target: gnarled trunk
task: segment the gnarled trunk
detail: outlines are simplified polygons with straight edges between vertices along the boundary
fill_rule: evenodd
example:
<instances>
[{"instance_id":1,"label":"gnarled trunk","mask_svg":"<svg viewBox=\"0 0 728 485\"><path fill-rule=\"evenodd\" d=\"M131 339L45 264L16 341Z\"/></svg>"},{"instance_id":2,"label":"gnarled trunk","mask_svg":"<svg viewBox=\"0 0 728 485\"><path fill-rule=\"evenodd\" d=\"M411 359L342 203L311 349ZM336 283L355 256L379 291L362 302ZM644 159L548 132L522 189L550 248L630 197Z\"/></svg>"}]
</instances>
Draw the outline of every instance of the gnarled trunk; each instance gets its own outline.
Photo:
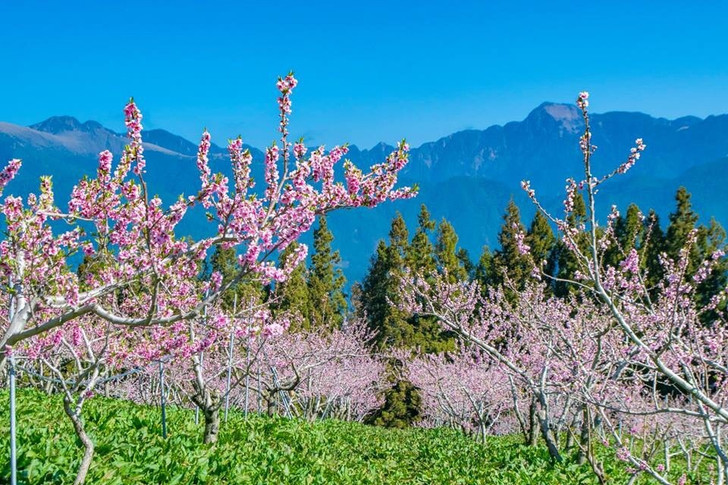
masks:
<instances>
[{"instance_id":1,"label":"gnarled trunk","mask_svg":"<svg viewBox=\"0 0 728 485\"><path fill-rule=\"evenodd\" d=\"M85 431L85 427L82 419L80 415L74 407L69 395L64 397L64 410L72 422L76 434L82 443L85 451L78 469L74 485L80 485L84 483L94 454L94 443Z\"/></svg>"},{"instance_id":2,"label":"gnarled trunk","mask_svg":"<svg viewBox=\"0 0 728 485\"><path fill-rule=\"evenodd\" d=\"M562 460L553 431L551 428L548 411L548 404L544 393L540 392L538 395L538 408L536 413L539 423L542 437L546 443L549 453L553 461L557 462L561 462Z\"/></svg>"},{"instance_id":3,"label":"gnarled trunk","mask_svg":"<svg viewBox=\"0 0 728 485\"><path fill-rule=\"evenodd\" d=\"M204 443L213 443L217 442L218 435L220 427L220 421L219 412L222 402L219 393L205 389L200 393L190 396L193 403L197 406L203 417L205 425L203 440Z\"/></svg>"},{"instance_id":4,"label":"gnarled trunk","mask_svg":"<svg viewBox=\"0 0 728 485\"><path fill-rule=\"evenodd\" d=\"M217 442L220 426L219 410L223 402L219 392L208 387L202 371L202 360L201 356L195 355L193 358L193 365L195 372L195 378L192 382L194 390L197 392L189 397L202 414L205 422L205 428L203 436L203 442L207 444Z\"/></svg>"},{"instance_id":5,"label":"gnarled trunk","mask_svg":"<svg viewBox=\"0 0 728 485\"><path fill-rule=\"evenodd\" d=\"M205 428L203 442L207 444L217 443L220 425L219 406L216 406L209 409L203 410L203 414L205 423Z\"/></svg>"},{"instance_id":6,"label":"gnarled trunk","mask_svg":"<svg viewBox=\"0 0 728 485\"><path fill-rule=\"evenodd\" d=\"M529 411L528 444L531 446L536 446L538 442L539 432L540 434L540 428L537 416L537 402L534 398L529 405Z\"/></svg>"},{"instance_id":7,"label":"gnarled trunk","mask_svg":"<svg viewBox=\"0 0 728 485\"><path fill-rule=\"evenodd\" d=\"M545 417L545 414L541 409L538 414L539 414L539 421L541 430L541 434L543 438L546 443L549 453L552 459L557 462L561 462L562 458L559 451L552 431L549 424L548 418Z\"/></svg>"}]
</instances>

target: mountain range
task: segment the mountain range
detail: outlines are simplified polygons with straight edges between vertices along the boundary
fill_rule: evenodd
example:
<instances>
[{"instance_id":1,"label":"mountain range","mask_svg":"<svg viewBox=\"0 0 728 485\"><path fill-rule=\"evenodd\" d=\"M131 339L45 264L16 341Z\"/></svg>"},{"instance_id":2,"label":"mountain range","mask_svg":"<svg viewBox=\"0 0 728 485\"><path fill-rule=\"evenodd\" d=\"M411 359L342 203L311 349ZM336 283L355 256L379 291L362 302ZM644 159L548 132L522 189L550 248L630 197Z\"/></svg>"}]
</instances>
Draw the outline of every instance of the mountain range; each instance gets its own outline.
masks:
<instances>
[{"instance_id":1,"label":"mountain range","mask_svg":"<svg viewBox=\"0 0 728 485\"><path fill-rule=\"evenodd\" d=\"M535 210L520 188L520 180L528 179L548 210L560 211L566 177L584 177L578 143L584 124L576 106L543 102L523 120L478 130L461 131L411 149L409 165L400 173L402 185L419 184L420 192L416 199L383 205L375 209L332 213L329 224L336 239L334 244L341 252L344 270L350 282L363 278L378 239L386 238L390 221L398 210L413 228L420 205L425 203L435 219L447 218L460 236L460 243L476 260L483 245L497 247L497 236L506 204L512 197L520 207L526 224ZM690 116L670 120L633 112L611 112L591 115L593 142L598 147L593 159L595 174L607 173L624 161L636 138L643 138L648 147L632 171L607 183L600 189L598 209L604 214L613 203L622 208L635 201L644 211L653 207L662 218L663 224L674 207L674 192L683 185L692 193L693 206L705 224L711 217L728 226L728 206L720 195L728 186L728 114L701 118ZM82 123L69 116L57 116L27 127L0 121L0 162L22 157L23 167L6 192L21 195L37 190L38 176L52 174L58 201L62 202L81 177L95 173L98 153L108 148L118 158L127 139L93 120ZM195 161L197 145L162 129L143 131L149 186L170 203L181 193L194 193L199 182ZM381 161L394 147L381 143L366 150L351 145L348 157L362 168ZM226 149L213 144L210 154L212 171L228 171ZM194 237L210 232L202 217L192 217L179 229ZM262 151L249 146L254 156L253 177L262 181Z\"/></svg>"}]
</instances>

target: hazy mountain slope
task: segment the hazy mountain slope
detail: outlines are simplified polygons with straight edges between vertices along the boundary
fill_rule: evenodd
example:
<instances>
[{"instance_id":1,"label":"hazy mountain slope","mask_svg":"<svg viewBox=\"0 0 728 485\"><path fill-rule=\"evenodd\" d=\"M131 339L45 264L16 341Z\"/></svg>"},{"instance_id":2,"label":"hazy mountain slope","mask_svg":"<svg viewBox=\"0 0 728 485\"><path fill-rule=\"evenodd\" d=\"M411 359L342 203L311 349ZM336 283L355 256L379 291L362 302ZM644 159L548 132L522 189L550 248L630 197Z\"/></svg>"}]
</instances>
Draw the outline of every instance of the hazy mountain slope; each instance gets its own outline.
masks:
<instances>
[{"instance_id":1,"label":"hazy mountain slope","mask_svg":"<svg viewBox=\"0 0 728 485\"><path fill-rule=\"evenodd\" d=\"M403 184L420 184L420 194L416 199L389 204L370 211L362 210L332 214L331 225L350 280L362 278L378 239L386 238L391 218L400 210L413 228L420 204L426 203L435 219L447 218L453 223L465 247L476 260L483 245L497 246L496 236L506 204L512 196L522 209L524 222L533 216L533 208L520 189L520 181L528 178L547 207L560 212L565 178L582 176L578 139L583 128L583 121L577 109L569 105L545 103L535 109L522 121L480 130L462 131L412 149L411 160L401 176ZM711 116L705 119L690 117L668 120L639 113L614 112L591 115L593 139L598 148L593 160L596 173L606 173L623 161L636 137L643 137L648 146L642 158L629 174L609 182L601 189L600 208L606 211L612 203L625 208L629 202L636 202L644 210L656 208L664 220L673 208L673 196L678 186L685 185L692 193L695 207L706 223L711 215L728 226L728 209L721 196L728 182L728 115ZM124 136L107 129L92 120L82 123L72 117L60 116L26 127L0 122L0 160L23 158L23 169L8 191L23 195L36 189L39 175L52 174L58 200L64 200L73 186L83 175L95 173L97 153L108 148L118 158L126 141ZM149 186L170 204L180 193L194 193L199 183L195 160L197 144L158 128L144 132ZM366 150L351 146L348 157L363 167L380 162L394 148L383 143ZM214 144L211 151L212 170L229 173L226 149ZM209 231L199 214L180 228L186 235L199 236ZM254 157L253 176L262 181L262 151L251 148Z\"/></svg>"}]
</instances>

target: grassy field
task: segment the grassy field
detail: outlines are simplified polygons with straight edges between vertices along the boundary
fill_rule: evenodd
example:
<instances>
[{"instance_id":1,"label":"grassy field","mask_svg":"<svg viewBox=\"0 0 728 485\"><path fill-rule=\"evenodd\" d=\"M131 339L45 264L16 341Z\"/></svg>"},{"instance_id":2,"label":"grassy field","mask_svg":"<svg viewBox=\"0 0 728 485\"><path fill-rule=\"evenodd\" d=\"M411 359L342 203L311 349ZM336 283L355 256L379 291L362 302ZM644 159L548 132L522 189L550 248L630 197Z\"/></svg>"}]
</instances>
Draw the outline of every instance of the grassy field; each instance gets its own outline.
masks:
<instances>
[{"instance_id":1,"label":"grassy field","mask_svg":"<svg viewBox=\"0 0 728 485\"><path fill-rule=\"evenodd\" d=\"M582 484L597 483L589 468L571 463L551 466L545 448L525 448L516 437L494 437L485 445L479 445L456 431L444 429L391 430L331 420L312 423L275 417L252 416L247 419L234 412L222 427L219 444L202 445L200 427L194 426L193 411L173 408L168 411L169 436L166 440L161 438L159 409L103 398L94 398L87 403L85 410L88 429L96 442L96 452L87 483L112 484L509 484ZM72 483L81 452L58 396L50 397L35 392L21 391L18 398L19 438L19 464L21 483ZM0 445L3 467L0 482L9 481L8 456L8 393L4 390L0 395ZM622 466L610 460L607 467L611 482L624 483L628 477L621 472Z\"/></svg>"}]
</instances>

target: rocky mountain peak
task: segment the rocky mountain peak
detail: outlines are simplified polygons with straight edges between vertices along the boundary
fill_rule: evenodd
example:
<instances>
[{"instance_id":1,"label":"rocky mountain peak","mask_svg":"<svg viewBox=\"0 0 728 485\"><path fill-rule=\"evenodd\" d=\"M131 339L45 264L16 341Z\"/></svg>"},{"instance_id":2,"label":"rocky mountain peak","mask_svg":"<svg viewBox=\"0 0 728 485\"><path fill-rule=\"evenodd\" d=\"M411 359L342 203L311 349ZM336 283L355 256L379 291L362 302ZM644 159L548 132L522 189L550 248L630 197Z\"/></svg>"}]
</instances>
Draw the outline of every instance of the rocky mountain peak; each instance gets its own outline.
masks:
<instances>
[{"instance_id":1,"label":"rocky mountain peak","mask_svg":"<svg viewBox=\"0 0 728 485\"><path fill-rule=\"evenodd\" d=\"M95 121L88 121L82 123L74 117L70 116L53 116L41 122L31 125L30 128L41 132L53 134L58 134L66 132L93 132L99 130L107 130L99 123Z\"/></svg>"},{"instance_id":2,"label":"rocky mountain peak","mask_svg":"<svg viewBox=\"0 0 728 485\"><path fill-rule=\"evenodd\" d=\"M70 131L80 131L82 124L75 118L71 116L53 116L41 122L31 125L30 128L39 131L54 134Z\"/></svg>"},{"instance_id":3,"label":"rocky mountain peak","mask_svg":"<svg viewBox=\"0 0 728 485\"><path fill-rule=\"evenodd\" d=\"M527 117L525 123L533 123L539 126L551 126L555 123L560 129L569 133L578 133L583 127L582 114L576 106L569 104L545 102L540 105L532 111Z\"/></svg>"}]
</instances>

